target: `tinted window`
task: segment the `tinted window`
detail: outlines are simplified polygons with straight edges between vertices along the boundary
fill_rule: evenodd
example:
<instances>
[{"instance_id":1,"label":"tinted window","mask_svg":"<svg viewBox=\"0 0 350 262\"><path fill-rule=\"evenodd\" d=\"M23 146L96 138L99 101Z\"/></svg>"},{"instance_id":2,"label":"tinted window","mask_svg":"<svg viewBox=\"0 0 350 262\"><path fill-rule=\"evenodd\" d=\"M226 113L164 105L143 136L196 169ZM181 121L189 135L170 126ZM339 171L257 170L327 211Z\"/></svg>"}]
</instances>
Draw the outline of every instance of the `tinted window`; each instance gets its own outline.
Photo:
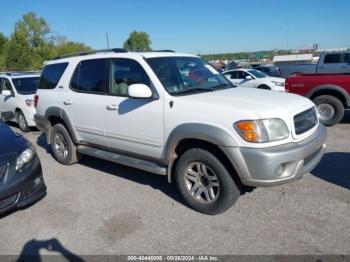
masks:
<instances>
[{"instance_id":1,"label":"tinted window","mask_svg":"<svg viewBox=\"0 0 350 262\"><path fill-rule=\"evenodd\" d=\"M341 55L339 54L328 54L330 55L326 55L324 61L325 64L334 63L341 63Z\"/></svg>"},{"instance_id":2,"label":"tinted window","mask_svg":"<svg viewBox=\"0 0 350 262\"><path fill-rule=\"evenodd\" d=\"M129 59L112 59L110 65L110 81L109 88L110 94L121 96L127 96L128 86L135 84L144 84L150 87L150 80L148 76L142 67L139 63L133 60Z\"/></svg>"},{"instance_id":3,"label":"tinted window","mask_svg":"<svg viewBox=\"0 0 350 262\"><path fill-rule=\"evenodd\" d=\"M257 70L253 69L247 71L255 77L258 78L263 78L267 77L267 75Z\"/></svg>"},{"instance_id":4,"label":"tinted window","mask_svg":"<svg viewBox=\"0 0 350 262\"><path fill-rule=\"evenodd\" d=\"M60 79L68 65L68 63L59 63L57 64L53 64L45 66L45 67L39 81L39 89L54 89L57 85Z\"/></svg>"},{"instance_id":5,"label":"tinted window","mask_svg":"<svg viewBox=\"0 0 350 262\"><path fill-rule=\"evenodd\" d=\"M2 91L6 90L9 91L13 92L12 90L12 86L9 80L7 79L3 79L2 84Z\"/></svg>"},{"instance_id":6,"label":"tinted window","mask_svg":"<svg viewBox=\"0 0 350 262\"><path fill-rule=\"evenodd\" d=\"M12 81L16 89L19 94L35 94L38 87L39 77L28 77L26 78L18 78L12 79Z\"/></svg>"},{"instance_id":7,"label":"tinted window","mask_svg":"<svg viewBox=\"0 0 350 262\"><path fill-rule=\"evenodd\" d=\"M346 63L350 63L350 53L348 53L344 55L344 62Z\"/></svg>"},{"instance_id":8,"label":"tinted window","mask_svg":"<svg viewBox=\"0 0 350 262\"><path fill-rule=\"evenodd\" d=\"M80 62L76 69L71 82L71 88L75 90L80 92L93 93L104 93L106 85L107 67L107 59L95 59L93 60L87 60Z\"/></svg>"}]
</instances>

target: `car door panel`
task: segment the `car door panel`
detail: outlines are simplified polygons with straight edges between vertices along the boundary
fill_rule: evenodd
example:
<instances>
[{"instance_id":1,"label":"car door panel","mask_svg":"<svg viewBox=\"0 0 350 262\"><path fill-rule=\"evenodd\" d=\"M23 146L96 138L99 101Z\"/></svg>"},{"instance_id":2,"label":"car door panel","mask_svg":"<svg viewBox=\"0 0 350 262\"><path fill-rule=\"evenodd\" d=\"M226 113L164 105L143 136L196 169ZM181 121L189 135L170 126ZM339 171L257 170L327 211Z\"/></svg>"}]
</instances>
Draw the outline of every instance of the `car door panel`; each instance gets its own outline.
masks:
<instances>
[{"instance_id":1,"label":"car door panel","mask_svg":"<svg viewBox=\"0 0 350 262\"><path fill-rule=\"evenodd\" d=\"M142 66L136 60L118 58L120 59L110 59L110 78L109 82L110 88L110 92L106 99L105 106L111 106L112 110L106 109L105 113L106 119L106 136L109 146L115 149L122 150L126 148L130 153L146 152L149 157L159 157L161 153L161 147L163 143L164 137L163 106L162 99L138 99L127 97L127 87L131 84L141 83L152 87L152 84Z\"/></svg>"}]
</instances>

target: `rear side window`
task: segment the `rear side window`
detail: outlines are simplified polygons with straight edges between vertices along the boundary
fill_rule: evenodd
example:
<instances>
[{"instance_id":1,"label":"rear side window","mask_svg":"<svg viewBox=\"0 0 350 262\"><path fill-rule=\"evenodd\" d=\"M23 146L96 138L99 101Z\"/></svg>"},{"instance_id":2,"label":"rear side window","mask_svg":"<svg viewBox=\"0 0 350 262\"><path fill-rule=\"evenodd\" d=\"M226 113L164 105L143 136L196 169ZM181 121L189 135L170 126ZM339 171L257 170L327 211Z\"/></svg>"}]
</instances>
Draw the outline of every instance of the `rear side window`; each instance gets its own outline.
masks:
<instances>
[{"instance_id":1,"label":"rear side window","mask_svg":"<svg viewBox=\"0 0 350 262\"><path fill-rule=\"evenodd\" d=\"M91 60L87 60L80 62L76 69L71 82L71 89L72 89L78 92L89 93L99 93L104 94L106 89L106 80L108 71L107 70L107 59L95 59Z\"/></svg>"},{"instance_id":2,"label":"rear side window","mask_svg":"<svg viewBox=\"0 0 350 262\"><path fill-rule=\"evenodd\" d=\"M330 55L326 55L324 61L325 65L326 64L341 63L341 55L339 54L328 54Z\"/></svg>"},{"instance_id":3,"label":"rear side window","mask_svg":"<svg viewBox=\"0 0 350 262\"><path fill-rule=\"evenodd\" d=\"M39 89L54 89L57 85L64 72L68 65L68 63L56 63L58 64L53 64L45 66L45 67L39 81Z\"/></svg>"},{"instance_id":4,"label":"rear side window","mask_svg":"<svg viewBox=\"0 0 350 262\"><path fill-rule=\"evenodd\" d=\"M344 55L344 62L350 64L350 53L348 53Z\"/></svg>"}]
</instances>

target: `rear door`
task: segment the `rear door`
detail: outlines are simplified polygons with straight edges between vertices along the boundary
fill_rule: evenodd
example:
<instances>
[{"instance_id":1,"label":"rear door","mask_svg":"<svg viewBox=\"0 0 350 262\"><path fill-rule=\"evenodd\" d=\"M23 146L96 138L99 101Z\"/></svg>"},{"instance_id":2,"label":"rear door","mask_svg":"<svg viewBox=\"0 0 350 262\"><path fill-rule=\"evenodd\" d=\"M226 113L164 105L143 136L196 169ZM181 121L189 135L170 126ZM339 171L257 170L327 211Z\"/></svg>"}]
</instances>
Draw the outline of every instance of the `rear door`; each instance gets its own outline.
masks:
<instances>
[{"instance_id":1,"label":"rear door","mask_svg":"<svg viewBox=\"0 0 350 262\"><path fill-rule=\"evenodd\" d=\"M349 58L349 53L343 53L345 54L339 53L336 53L332 54L326 54L323 63L318 66L318 73L345 73L350 72L350 65L348 60Z\"/></svg>"},{"instance_id":2,"label":"rear door","mask_svg":"<svg viewBox=\"0 0 350 262\"><path fill-rule=\"evenodd\" d=\"M64 97L62 102L64 110L68 113L71 122L74 126L79 138L84 142L94 145L107 145L104 135L105 127L106 98L107 76L108 72L107 67L108 59L91 59L91 60L82 60L76 67L69 85L68 92L64 92Z\"/></svg>"}]
</instances>

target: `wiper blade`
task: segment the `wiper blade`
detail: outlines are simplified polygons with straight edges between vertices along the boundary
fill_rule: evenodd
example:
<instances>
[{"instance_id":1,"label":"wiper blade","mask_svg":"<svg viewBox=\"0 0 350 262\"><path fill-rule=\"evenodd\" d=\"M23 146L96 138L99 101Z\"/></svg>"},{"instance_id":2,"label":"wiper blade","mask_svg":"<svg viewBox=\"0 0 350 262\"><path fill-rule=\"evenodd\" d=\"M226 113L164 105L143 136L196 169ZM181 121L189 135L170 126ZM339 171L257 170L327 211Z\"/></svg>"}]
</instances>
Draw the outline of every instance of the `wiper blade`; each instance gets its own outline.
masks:
<instances>
[{"instance_id":1,"label":"wiper blade","mask_svg":"<svg viewBox=\"0 0 350 262\"><path fill-rule=\"evenodd\" d=\"M196 87L198 88L193 88L185 90L179 91L177 91L171 94L177 95L180 94L188 94L200 92L211 92L215 90L211 88L202 88Z\"/></svg>"}]
</instances>

